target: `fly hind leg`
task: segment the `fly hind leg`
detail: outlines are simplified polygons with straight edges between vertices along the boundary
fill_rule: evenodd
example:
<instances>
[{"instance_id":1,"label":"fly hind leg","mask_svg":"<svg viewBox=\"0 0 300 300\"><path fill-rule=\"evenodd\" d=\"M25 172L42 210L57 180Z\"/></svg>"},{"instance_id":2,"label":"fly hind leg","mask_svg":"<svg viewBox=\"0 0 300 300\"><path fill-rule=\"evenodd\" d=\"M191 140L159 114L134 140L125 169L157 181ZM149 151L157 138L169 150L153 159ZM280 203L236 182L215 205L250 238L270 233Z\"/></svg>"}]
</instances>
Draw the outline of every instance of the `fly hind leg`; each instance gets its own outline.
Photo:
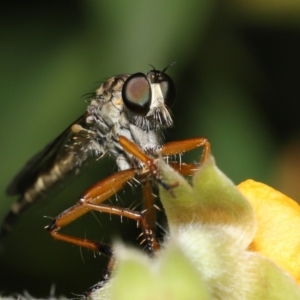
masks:
<instances>
[{"instance_id":1,"label":"fly hind leg","mask_svg":"<svg viewBox=\"0 0 300 300\"><path fill-rule=\"evenodd\" d=\"M104 278L108 278L115 264L114 255L112 247L106 244L83 238L76 237L60 233L59 230L86 213L90 211L97 211L117 215L135 220L141 227L143 232L147 252L151 255L158 247L156 240L154 239L152 231L149 227L143 213L125 208L102 204L107 199L125 186L128 180L132 179L136 174L136 170L132 169L127 170L116 173L109 177L99 182L87 190L76 204L56 217L50 225L46 227L50 234L54 239L66 242L98 252L110 257L110 261L108 269L105 274Z\"/></svg>"}]
</instances>

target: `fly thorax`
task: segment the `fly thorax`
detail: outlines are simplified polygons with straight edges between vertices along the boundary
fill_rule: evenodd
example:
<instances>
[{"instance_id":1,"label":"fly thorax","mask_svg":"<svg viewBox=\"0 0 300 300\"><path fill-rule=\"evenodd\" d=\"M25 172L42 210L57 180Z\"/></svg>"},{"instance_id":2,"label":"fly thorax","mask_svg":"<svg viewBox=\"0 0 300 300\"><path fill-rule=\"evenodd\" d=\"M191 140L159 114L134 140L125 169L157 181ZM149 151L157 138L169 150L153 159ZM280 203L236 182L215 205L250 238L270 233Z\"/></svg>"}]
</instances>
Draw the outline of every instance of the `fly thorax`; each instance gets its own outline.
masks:
<instances>
[{"instance_id":1,"label":"fly thorax","mask_svg":"<svg viewBox=\"0 0 300 300\"><path fill-rule=\"evenodd\" d=\"M131 123L130 127L130 131L133 138L133 140L141 149L147 153L156 153L157 151L161 146L163 142L162 134L160 132L153 130L149 130L147 131L138 127Z\"/></svg>"}]
</instances>

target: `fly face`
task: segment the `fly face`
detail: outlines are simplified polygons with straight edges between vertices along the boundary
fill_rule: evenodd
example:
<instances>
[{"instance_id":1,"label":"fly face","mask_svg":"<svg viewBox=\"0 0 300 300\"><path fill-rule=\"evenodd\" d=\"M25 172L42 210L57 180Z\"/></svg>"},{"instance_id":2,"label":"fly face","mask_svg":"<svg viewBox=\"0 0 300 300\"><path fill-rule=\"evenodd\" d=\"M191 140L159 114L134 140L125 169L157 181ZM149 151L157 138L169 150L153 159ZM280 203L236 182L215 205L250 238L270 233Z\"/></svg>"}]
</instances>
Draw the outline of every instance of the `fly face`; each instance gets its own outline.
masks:
<instances>
[{"instance_id":1,"label":"fly face","mask_svg":"<svg viewBox=\"0 0 300 300\"><path fill-rule=\"evenodd\" d=\"M127 109L130 121L137 126L146 131L153 130L160 130L166 128L171 127L173 123L169 110L169 107L175 102L175 87L173 82L167 74L154 70L147 74L139 73L130 76L125 83L122 90L122 95L123 101Z\"/></svg>"},{"instance_id":2,"label":"fly face","mask_svg":"<svg viewBox=\"0 0 300 300\"><path fill-rule=\"evenodd\" d=\"M120 145L118 136L123 136L140 147L145 153L156 154L163 144L162 131L167 128L172 126L173 122L170 112L170 106L174 103L176 95L175 86L171 78L164 71L152 70L146 74L138 73L131 75L119 75L111 78L99 86L92 98L85 114L76 121L57 138L31 159L16 176L7 189L9 195L19 195L19 200L12 207L4 222L1 232L0 237L12 229L12 224L16 221L16 216L54 187L59 182L78 173L83 167L90 165L107 153L115 158L119 170L125 170L135 167L143 167L143 163L139 162Z\"/></svg>"}]
</instances>

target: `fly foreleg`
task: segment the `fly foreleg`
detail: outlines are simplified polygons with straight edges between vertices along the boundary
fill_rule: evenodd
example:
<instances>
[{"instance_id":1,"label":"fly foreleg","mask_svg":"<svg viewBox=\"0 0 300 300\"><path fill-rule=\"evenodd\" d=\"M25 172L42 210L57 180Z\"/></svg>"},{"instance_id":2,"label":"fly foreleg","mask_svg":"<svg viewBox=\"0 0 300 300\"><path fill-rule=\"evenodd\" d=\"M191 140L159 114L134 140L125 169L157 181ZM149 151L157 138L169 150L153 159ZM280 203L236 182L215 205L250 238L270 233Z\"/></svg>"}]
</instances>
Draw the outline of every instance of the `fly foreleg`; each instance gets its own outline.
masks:
<instances>
[{"instance_id":1,"label":"fly foreleg","mask_svg":"<svg viewBox=\"0 0 300 300\"><path fill-rule=\"evenodd\" d=\"M119 142L124 149L125 150L143 163L148 170L154 180L161 185L166 189L172 194L172 189L178 185L178 183L170 184L168 184L162 180L157 163L156 162L156 158L151 157L145 153L142 149L133 142L123 136L119 136Z\"/></svg>"},{"instance_id":2,"label":"fly foreleg","mask_svg":"<svg viewBox=\"0 0 300 300\"><path fill-rule=\"evenodd\" d=\"M195 149L199 147L204 147L201 159L201 163L205 161L208 157L210 153L210 145L209 141L205 138L193 138L180 141L171 142L166 144L160 149L160 153L163 157L181 154L188 151ZM156 159L149 156L143 151L134 143L129 140L123 136L119 136L119 142L125 150L131 154L145 164L153 178L155 180L164 187L172 193L172 188L176 187L177 183L170 185L165 183L161 178L160 173L158 167L156 163ZM197 165L193 164L183 164L171 162L171 165L177 170L184 175L190 175L197 169Z\"/></svg>"},{"instance_id":3,"label":"fly foreleg","mask_svg":"<svg viewBox=\"0 0 300 300\"><path fill-rule=\"evenodd\" d=\"M161 149L161 155L164 156L172 155L181 154L185 152L190 151L199 147L204 147L200 162L203 163L208 157L210 153L210 145L209 141L205 138L201 137L197 138L192 138L184 140L171 142L165 144Z\"/></svg>"},{"instance_id":4,"label":"fly foreleg","mask_svg":"<svg viewBox=\"0 0 300 300\"><path fill-rule=\"evenodd\" d=\"M200 137L198 138L194 138L178 141L168 143L163 146L161 150L161 155L166 157L179 154L180 155L185 152L193 150L199 147L204 147L201 158L200 163L203 163L208 157L210 153L210 145L209 141L205 138ZM168 164L178 172L185 176L190 176L194 174L194 172L198 170L199 166L198 164L188 164L179 162L169 161Z\"/></svg>"}]
</instances>

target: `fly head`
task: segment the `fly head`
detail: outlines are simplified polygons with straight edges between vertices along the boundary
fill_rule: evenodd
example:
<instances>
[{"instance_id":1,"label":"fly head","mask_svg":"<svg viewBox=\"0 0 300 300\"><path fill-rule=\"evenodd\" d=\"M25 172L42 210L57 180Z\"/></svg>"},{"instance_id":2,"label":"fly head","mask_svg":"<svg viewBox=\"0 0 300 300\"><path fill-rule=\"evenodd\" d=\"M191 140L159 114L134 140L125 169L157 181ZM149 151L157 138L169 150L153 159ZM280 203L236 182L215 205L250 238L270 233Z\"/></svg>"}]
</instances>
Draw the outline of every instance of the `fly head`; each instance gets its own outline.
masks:
<instances>
[{"instance_id":1,"label":"fly head","mask_svg":"<svg viewBox=\"0 0 300 300\"><path fill-rule=\"evenodd\" d=\"M176 89L173 80L163 71L159 71L154 69L146 74L142 73L136 73L130 76L126 79L122 88L122 97L129 120L138 127L146 131L152 130L159 131L163 129L171 127L173 123L172 117L170 112L170 108L175 101L176 95Z\"/></svg>"}]
</instances>

